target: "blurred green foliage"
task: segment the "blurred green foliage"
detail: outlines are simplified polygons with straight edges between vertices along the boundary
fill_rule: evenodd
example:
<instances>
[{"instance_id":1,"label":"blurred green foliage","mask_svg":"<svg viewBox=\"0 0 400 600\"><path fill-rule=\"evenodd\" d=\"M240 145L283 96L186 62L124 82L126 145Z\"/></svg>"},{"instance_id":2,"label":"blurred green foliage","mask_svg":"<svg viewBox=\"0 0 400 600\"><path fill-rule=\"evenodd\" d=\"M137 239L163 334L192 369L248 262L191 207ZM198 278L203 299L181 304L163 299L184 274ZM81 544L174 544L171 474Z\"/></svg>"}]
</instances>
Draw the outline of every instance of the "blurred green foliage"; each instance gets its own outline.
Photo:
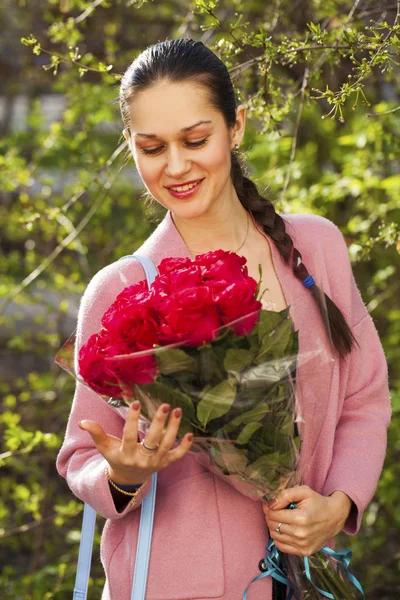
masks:
<instances>
[{"instance_id":1,"label":"blurred green foliage","mask_svg":"<svg viewBox=\"0 0 400 600\"><path fill-rule=\"evenodd\" d=\"M347 241L357 283L379 331L389 365L394 416L389 433L387 458L374 500L366 512L361 532L353 538L341 537L338 545L354 550L352 570L361 579L368 599L391 600L400 597L400 518L396 511L400 473L400 268L400 117L399 80L400 28L397 2L316 0L262 2L258 0L153 0L37 0L34 10L25 0L5 0L0 9L4 110L0 146L0 319L2 368L0 428L3 443L0 455L0 598L15 600L70 599L77 555L82 507L55 471L55 457L63 437L73 394L73 379L53 364L53 357L74 325L78 300L89 280L100 267L137 248L155 226L158 210L144 209L137 175L127 157L116 99L121 73L146 45L170 37L191 36L209 45L229 66L240 100L247 105L249 121L243 150L251 173L262 191L275 201L280 212L312 212L328 217L340 227ZM93 565L90 598L100 598L104 574L98 560ZM62 109L57 119L43 111L42 99L46 93L62 100ZM28 103L26 124L12 110L21 94ZM95 550L98 554L99 530Z\"/></svg>"}]
</instances>

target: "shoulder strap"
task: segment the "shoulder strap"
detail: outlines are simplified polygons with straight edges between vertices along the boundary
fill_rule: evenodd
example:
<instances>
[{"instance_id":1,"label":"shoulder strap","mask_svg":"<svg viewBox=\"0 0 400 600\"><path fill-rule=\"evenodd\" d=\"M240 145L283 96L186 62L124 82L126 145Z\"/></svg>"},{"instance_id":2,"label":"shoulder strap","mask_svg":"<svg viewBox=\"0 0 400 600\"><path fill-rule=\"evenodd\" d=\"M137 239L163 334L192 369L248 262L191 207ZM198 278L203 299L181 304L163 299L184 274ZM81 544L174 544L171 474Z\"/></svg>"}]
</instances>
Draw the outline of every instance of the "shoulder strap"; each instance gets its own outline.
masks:
<instances>
[{"instance_id":1,"label":"shoulder strap","mask_svg":"<svg viewBox=\"0 0 400 600\"><path fill-rule=\"evenodd\" d=\"M141 508L141 516L135 566L131 600L145 600L145 596L154 517L157 480L157 473L153 473L152 477L151 488L148 494L143 500ZM86 600L88 588L96 517L96 512L91 506L85 503L84 507L82 527L77 569L73 596L73 600ZM118 260L134 258L140 262L145 272L148 286L151 286L158 272L153 262L148 257L135 254L122 257Z\"/></svg>"},{"instance_id":2,"label":"shoulder strap","mask_svg":"<svg viewBox=\"0 0 400 600\"><path fill-rule=\"evenodd\" d=\"M131 600L145 600L146 588L153 528L157 481L157 473L153 473L151 489L149 493L142 502L141 511L141 515L137 548Z\"/></svg>"},{"instance_id":3,"label":"shoulder strap","mask_svg":"<svg viewBox=\"0 0 400 600\"><path fill-rule=\"evenodd\" d=\"M148 285L150 287L158 273L158 271L152 260L145 256L137 254L133 254L129 255L125 255L118 260L132 259L133 258L139 261L144 269Z\"/></svg>"},{"instance_id":4,"label":"shoulder strap","mask_svg":"<svg viewBox=\"0 0 400 600\"><path fill-rule=\"evenodd\" d=\"M76 577L73 596L73 600L86 600L87 596L88 583L90 571L96 517L96 513L92 507L87 504L84 505L82 528Z\"/></svg>"}]
</instances>

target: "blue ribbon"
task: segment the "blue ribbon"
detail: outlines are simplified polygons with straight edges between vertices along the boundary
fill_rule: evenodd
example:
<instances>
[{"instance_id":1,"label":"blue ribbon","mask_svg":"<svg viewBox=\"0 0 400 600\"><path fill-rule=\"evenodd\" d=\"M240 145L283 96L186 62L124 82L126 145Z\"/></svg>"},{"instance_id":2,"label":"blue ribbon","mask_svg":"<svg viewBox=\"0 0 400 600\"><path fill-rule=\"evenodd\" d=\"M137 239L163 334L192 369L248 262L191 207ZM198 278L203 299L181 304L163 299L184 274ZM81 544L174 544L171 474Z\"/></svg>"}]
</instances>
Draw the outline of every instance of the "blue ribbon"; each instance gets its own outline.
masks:
<instances>
[{"instance_id":1,"label":"blue ribbon","mask_svg":"<svg viewBox=\"0 0 400 600\"><path fill-rule=\"evenodd\" d=\"M272 538L270 538L267 547L267 553L264 559L267 569L264 573L260 574L251 581L244 592L242 600L247 600L248 591L251 584L265 577L270 576L289 587L289 592L285 600L291 600L295 592L293 585L288 579L281 566L281 553L276 546ZM352 551L345 549L337 552L326 546L319 551L324 554L333 558L342 565L348 579L360 592L365 600L363 589L359 581L350 573L348 569L352 555ZM311 584L322 596L331 600L335 600L335 597L329 592L324 591L312 582L311 577L310 565L308 557L303 557L305 572L306 577ZM296 503L292 502L287 508L292 509L296 508Z\"/></svg>"},{"instance_id":2,"label":"blue ribbon","mask_svg":"<svg viewBox=\"0 0 400 600\"><path fill-rule=\"evenodd\" d=\"M284 584L290 588L290 591L285 600L292 600L294 593L294 589L291 583L287 578L285 573L281 567L281 554L276 547L271 537L267 546L267 553L264 560L267 566L267 570L254 578L248 585L243 595L242 600L247 600L248 591L251 584L265 577L270 576Z\"/></svg>"}]
</instances>

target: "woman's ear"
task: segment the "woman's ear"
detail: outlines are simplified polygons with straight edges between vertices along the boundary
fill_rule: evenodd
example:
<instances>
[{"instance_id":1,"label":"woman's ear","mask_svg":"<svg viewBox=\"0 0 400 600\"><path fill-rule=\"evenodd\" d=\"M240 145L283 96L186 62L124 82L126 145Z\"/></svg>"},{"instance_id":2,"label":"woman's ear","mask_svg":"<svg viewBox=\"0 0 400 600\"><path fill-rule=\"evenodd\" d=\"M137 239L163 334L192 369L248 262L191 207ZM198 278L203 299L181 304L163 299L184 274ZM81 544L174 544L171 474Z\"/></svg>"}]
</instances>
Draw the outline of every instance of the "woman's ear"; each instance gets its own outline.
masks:
<instances>
[{"instance_id":1,"label":"woman's ear","mask_svg":"<svg viewBox=\"0 0 400 600\"><path fill-rule=\"evenodd\" d=\"M245 130L246 118L246 109L243 105L239 105L236 110L236 121L232 129L231 137L233 146L237 145L240 146L244 135Z\"/></svg>"},{"instance_id":2,"label":"woman's ear","mask_svg":"<svg viewBox=\"0 0 400 600\"><path fill-rule=\"evenodd\" d=\"M129 141L130 135L129 130L128 128L124 128L123 130L123 134L126 140Z\"/></svg>"}]
</instances>

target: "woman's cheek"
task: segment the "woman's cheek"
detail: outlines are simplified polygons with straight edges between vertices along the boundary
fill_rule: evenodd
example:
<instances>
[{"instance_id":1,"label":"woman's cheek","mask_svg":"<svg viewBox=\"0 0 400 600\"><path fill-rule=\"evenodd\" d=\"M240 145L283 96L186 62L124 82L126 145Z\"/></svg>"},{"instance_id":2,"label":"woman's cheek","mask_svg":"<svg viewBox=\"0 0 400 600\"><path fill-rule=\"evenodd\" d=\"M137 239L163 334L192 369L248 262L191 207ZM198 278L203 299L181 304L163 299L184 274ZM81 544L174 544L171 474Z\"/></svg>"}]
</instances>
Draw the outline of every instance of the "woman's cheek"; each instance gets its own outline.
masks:
<instances>
[{"instance_id":1,"label":"woman's cheek","mask_svg":"<svg viewBox=\"0 0 400 600\"><path fill-rule=\"evenodd\" d=\"M144 184L149 191L154 190L156 184L159 180L159 177L157 175L159 169L158 168L157 161L153 159L154 162L150 165L145 163L145 161L141 160L136 160L136 166L139 174Z\"/></svg>"}]
</instances>

